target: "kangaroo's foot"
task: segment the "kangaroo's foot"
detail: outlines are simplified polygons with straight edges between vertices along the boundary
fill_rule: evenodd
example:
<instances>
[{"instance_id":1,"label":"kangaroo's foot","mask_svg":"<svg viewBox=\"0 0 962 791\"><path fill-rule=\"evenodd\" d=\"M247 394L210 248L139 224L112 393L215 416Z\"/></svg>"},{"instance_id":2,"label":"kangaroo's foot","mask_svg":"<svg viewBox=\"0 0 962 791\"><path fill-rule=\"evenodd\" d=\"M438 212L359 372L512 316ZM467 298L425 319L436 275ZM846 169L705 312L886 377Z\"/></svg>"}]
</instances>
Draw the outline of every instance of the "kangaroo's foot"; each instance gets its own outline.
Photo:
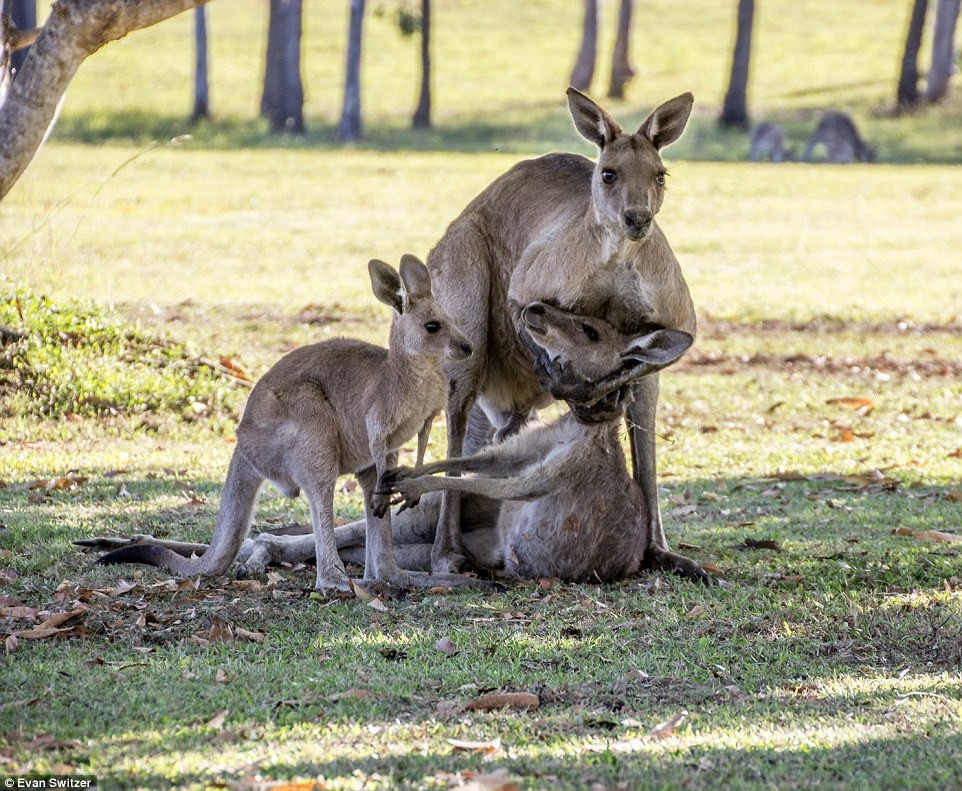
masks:
<instances>
[{"instance_id":1,"label":"kangaroo's foot","mask_svg":"<svg viewBox=\"0 0 962 791\"><path fill-rule=\"evenodd\" d=\"M710 586L714 584L712 578L701 566L691 559L665 549L650 547L645 554L644 567L667 571L690 580L700 582Z\"/></svg>"},{"instance_id":2,"label":"kangaroo's foot","mask_svg":"<svg viewBox=\"0 0 962 791\"><path fill-rule=\"evenodd\" d=\"M468 560L466 555L454 551L436 552L432 552L431 565L431 573L445 575L459 575L467 565Z\"/></svg>"},{"instance_id":3,"label":"kangaroo's foot","mask_svg":"<svg viewBox=\"0 0 962 791\"><path fill-rule=\"evenodd\" d=\"M79 539L72 542L74 544L89 549L104 551L108 551L139 543L163 543L156 539L152 536L144 534L139 534L129 537L95 537L84 539Z\"/></svg>"},{"instance_id":4,"label":"kangaroo's foot","mask_svg":"<svg viewBox=\"0 0 962 791\"><path fill-rule=\"evenodd\" d=\"M340 592L353 593L353 588L350 579L342 568L331 567L323 569L320 565L317 570L317 575L315 585L315 590L327 592Z\"/></svg>"}]
</instances>

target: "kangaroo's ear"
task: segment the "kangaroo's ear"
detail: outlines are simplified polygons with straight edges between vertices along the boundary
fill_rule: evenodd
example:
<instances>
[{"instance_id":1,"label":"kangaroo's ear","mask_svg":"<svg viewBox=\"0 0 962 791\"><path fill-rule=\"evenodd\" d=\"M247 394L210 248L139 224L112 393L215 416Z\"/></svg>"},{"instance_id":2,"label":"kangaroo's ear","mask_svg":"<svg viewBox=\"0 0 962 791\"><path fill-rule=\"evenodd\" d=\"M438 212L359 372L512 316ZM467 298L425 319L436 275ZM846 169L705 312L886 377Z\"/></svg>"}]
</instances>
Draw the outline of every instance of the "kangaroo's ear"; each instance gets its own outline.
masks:
<instances>
[{"instance_id":1,"label":"kangaroo's ear","mask_svg":"<svg viewBox=\"0 0 962 791\"><path fill-rule=\"evenodd\" d=\"M401 259L399 268L406 304L413 300L432 298L430 274L425 264L415 256L410 254L404 254Z\"/></svg>"},{"instance_id":2,"label":"kangaroo's ear","mask_svg":"<svg viewBox=\"0 0 962 791\"><path fill-rule=\"evenodd\" d=\"M401 279L397 271L386 262L376 259L371 259L368 266L373 292L378 300L390 306L400 313L403 306L402 298L403 294Z\"/></svg>"},{"instance_id":3,"label":"kangaroo's ear","mask_svg":"<svg viewBox=\"0 0 962 791\"><path fill-rule=\"evenodd\" d=\"M587 96L573 87L568 87L567 92L569 108L573 121L579 133L589 141L602 149L619 135L622 134L622 129L608 113Z\"/></svg>"},{"instance_id":4,"label":"kangaroo's ear","mask_svg":"<svg viewBox=\"0 0 962 791\"><path fill-rule=\"evenodd\" d=\"M676 141L684 131L692 109L693 101L693 95L688 92L667 101L655 109L638 130L638 134L645 137L659 150Z\"/></svg>"},{"instance_id":5,"label":"kangaroo's ear","mask_svg":"<svg viewBox=\"0 0 962 791\"><path fill-rule=\"evenodd\" d=\"M622 353L623 358L634 363L643 365L645 369L639 375L655 372L677 361L688 349L692 344L694 340L693 336L683 331L668 329L659 329L633 338Z\"/></svg>"}]
</instances>

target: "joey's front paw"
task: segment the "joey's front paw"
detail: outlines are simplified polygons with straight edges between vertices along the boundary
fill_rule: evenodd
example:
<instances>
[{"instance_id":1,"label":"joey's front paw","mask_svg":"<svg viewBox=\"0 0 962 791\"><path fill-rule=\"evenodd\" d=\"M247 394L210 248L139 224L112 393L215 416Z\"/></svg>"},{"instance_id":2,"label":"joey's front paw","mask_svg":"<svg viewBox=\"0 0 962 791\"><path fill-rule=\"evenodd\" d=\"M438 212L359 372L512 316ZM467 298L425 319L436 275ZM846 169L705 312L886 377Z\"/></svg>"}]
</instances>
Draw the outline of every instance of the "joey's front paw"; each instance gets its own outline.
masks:
<instances>
[{"instance_id":1,"label":"joey's front paw","mask_svg":"<svg viewBox=\"0 0 962 791\"><path fill-rule=\"evenodd\" d=\"M370 508L374 516L380 519L388 512L391 504L391 497L389 493L376 492L371 496L370 503Z\"/></svg>"},{"instance_id":2,"label":"joey's front paw","mask_svg":"<svg viewBox=\"0 0 962 791\"><path fill-rule=\"evenodd\" d=\"M388 494L399 491L397 487L400 482L413 477L413 470L409 467L400 466L385 471L380 477L377 484L376 491L379 494Z\"/></svg>"}]
</instances>

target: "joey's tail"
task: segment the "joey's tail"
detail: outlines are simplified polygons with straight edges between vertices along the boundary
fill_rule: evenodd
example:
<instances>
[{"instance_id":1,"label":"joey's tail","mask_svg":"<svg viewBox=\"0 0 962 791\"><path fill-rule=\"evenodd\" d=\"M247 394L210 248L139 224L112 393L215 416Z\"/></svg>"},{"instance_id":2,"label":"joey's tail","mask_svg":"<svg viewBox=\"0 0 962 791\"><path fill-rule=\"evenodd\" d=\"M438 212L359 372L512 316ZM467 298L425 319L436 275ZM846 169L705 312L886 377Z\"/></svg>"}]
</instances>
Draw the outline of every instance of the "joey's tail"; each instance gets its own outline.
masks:
<instances>
[{"instance_id":1,"label":"joey's tail","mask_svg":"<svg viewBox=\"0 0 962 791\"><path fill-rule=\"evenodd\" d=\"M166 547L154 544L134 544L106 554L98 560L97 564L137 563L165 568L178 576L212 575L222 574L227 571L236 558L249 531L253 510L263 478L246 459L241 451L236 450L231 460L225 484L215 530L209 548L199 557L187 558Z\"/></svg>"}]
</instances>

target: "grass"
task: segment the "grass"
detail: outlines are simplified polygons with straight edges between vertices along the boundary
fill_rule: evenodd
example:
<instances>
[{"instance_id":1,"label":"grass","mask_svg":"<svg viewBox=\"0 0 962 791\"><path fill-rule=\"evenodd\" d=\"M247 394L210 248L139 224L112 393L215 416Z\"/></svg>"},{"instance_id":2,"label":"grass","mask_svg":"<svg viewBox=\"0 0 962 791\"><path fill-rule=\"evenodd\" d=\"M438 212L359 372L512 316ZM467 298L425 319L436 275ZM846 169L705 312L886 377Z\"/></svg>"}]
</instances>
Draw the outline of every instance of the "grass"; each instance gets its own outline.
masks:
<instances>
[{"instance_id":1,"label":"grass","mask_svg":"<svg viewBox=\"0 0 962 791\"><path fill-rule=\"evenodd\" d=\"M365 262L427 252L462 205L519 158L557 148L581 151L560 98L580 22L577 4L445 2L436 9L436 130L420 135L406 129L416 83L415 42L398 36L389 10L368 19L364 144L346 149L334 145L345 16L308 8L304 56L309 134L305 140L271 139L255 115L265 12L259 3L211 3L214 122L188 129L190 19L186 15L111 45L85 63L73 84L56 133L0 208L0 327L28 335L0 348L0 595L18 601L0 603L0 773L92 773L107 787L257 787L320 780L327 789L479 787L566 788L947 788L962 777L962 604L958 543L927 542L893 530L962 531L962 299L957 260L961 245L960 100L905 118L886 116L907 8L887 2L767 3L759 9L751 100L756 117L777 119L802 142L821 108L852 110L885 164L858 167L748 165L746 136L715 129L735 9L723 3L647 3L639 12L638 77L614 115L638 123L652 103L692 88L700 105L684 140L667 150L671 189L659 219L684 266L700 316L696 347L662 378L658 439L663 511L672 545L714 570L722 584L708 589L656 574L605 586L511 581L500 594L418 592L374 610L363 602L316 598L311 568L285 568L253 581L176 582L152 569L100 568L69 542L94 534L209 538L246 388L224 376L225 361L260 376L283 352L340 333L385 342L388 316L368 292ZM257 528L307 519L306 506L268 490L258 506ZM501 689L538 694L538 710L472 711L466 704ZM72 609L81 611L46 638L8 637ZM345 483L336 496L340 518L359 516L359 494ZM438 423L429 453L443 452L443 424ZM188 130L193 141L163 143Z\"/></svg>"}]
</instances>

